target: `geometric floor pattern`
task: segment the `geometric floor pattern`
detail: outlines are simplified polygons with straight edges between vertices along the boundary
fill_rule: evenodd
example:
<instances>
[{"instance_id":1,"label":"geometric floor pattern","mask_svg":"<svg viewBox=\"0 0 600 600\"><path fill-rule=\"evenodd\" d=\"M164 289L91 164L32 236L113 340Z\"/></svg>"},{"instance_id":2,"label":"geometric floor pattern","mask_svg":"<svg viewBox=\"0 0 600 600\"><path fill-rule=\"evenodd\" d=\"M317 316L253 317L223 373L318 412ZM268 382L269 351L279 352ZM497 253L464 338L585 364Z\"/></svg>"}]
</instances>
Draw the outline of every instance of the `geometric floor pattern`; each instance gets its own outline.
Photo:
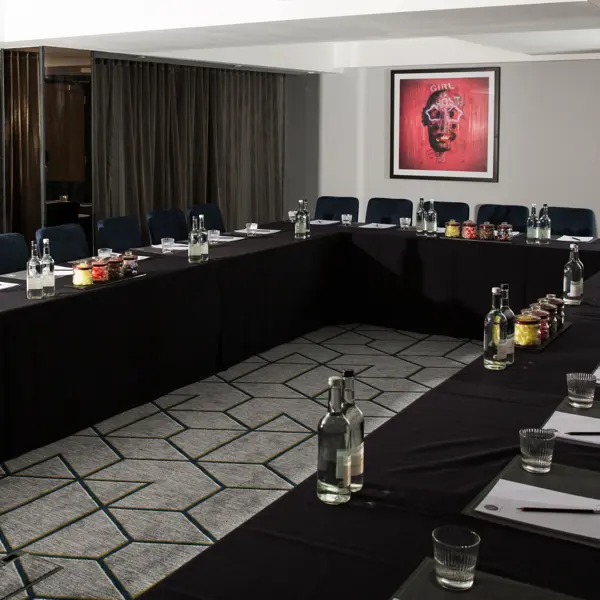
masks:
<instances>
[{"instance_id":1,"label":"geometric floor pattern","mask_svg":"<svg viewBox=\"0 0 600 600\"><path fill-rule=\"evenodd\" d=\"M63 569L15 598L47 599L70 598L123 600L136 597L314 473L316 466L316 427L325 410L327 378L345 368L355 369L357 404L364 413L367 434L481 355L481 343L439 336L430 336L366 325L354 324L324 328L265 352L220 373L111 418L70 437L3 463L0 484L0 551L23 550L51 561Z\"/></svg>"}]
</instances>

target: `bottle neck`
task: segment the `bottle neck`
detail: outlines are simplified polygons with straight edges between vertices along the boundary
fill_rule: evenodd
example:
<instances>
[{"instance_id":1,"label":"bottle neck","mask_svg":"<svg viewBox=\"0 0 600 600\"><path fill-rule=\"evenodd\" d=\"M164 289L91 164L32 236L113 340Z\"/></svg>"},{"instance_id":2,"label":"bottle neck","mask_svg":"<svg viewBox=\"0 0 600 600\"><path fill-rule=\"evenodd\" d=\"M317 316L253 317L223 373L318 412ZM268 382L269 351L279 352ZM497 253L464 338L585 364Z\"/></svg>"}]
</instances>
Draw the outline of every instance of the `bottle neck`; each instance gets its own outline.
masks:
<instances>
[{"instance_id":1,"label":"bottle neck","mask_svg":"<svg viewBox=\"0 0 600 600\"><path fill-rule=\"evenodd\" d=\"M202 215L201 214L198 218L198 224L197 228L202 229L204 228L204 216Z\"/></svg>"},{"instance_id":2,"label":"bottle neck","mask_svg":"<svg viewBox=\"0 0 600 600\"><path fill-rule=\"evenodd\" d=\"M38 249L36 244L34 243L36 242L32 242L31 247L31 258L39 258Z\"/></svg>"},{"instance_id":3,"label":"bottle neck","mask_svg":"<svg viewBox=\"0 0 600 600\"><path fill-rule=\"evenodd\" d=\"M349 404L355 404L354 377L348 377L343 379L343 386L344 384L343 393L343 397L344 403Z\"/></svg>"},{"instance_id":4,"label":"bottle neck","mask_svg":"<svg viewBox=\"0 0 600 600\"><path fill-rule=\"evenodd\" d=\"M341 386L331 386L329 389L329 411L334 414L337 414L342 412L343 401L342 390Z\"/></svg>"},{"instance_id":5,"label":"bottle neck","mask_svg":"<svg viewBox=\"0 0 600 600\"><path fill-rule=\"evenodd\" d=\"M572 249L570 253L570 260L573 261L578 262L579 260L579 253L578 249Z\"/></svg>"},{"instance_id":6,"label":"bottle neck","mask_svg":"<svg viewBox=\"0 0 600 600\"><path fill-rule=\"evenodd\" d=\"M492 308L496 310L497 310L501 309L501 296L498 294L493 294L492 297Z\"/></svg>"},{"instance_id":7,"label":"bottle neck","mask_svg":"<svg viewBox=\"0 0 600 600\"><path fill-rule=\"evenodd\" d=\"M50 256L50 252L49 243L45 243L44 246L43 251L43 255L44 257L48 257Z\"/></svg>"},{"instance_id":8,"label":"bottle neck","mask_svg":"<svg viewBox=\"0 0 600 600\"><path fill-rule=\"evenodd\" d=\"M509 306L509 294L507 289L505 292L504 290L501 297L500 306L503 308L508 308Z\"/></svg>"}]
</instances>

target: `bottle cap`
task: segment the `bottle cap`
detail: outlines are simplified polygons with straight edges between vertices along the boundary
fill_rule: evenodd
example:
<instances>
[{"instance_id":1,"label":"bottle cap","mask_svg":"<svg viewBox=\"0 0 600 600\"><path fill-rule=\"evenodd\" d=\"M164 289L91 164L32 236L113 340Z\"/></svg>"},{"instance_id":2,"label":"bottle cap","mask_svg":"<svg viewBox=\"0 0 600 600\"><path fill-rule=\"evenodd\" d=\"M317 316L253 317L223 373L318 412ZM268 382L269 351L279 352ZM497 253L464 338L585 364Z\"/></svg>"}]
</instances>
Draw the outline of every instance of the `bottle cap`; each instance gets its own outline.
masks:
<instances>
[{"instance_id":1,"label":"bottle cap","mask_svg":"<svg viewBox=\"0 0 600 600\"><path fill-rule=\"evenodd\" d=\"M337 376L333 376L328 379L328 383L329 387L342 387L342 381L341 377Z\"/></svg>"},{"instance_id":2,"label":"bottle cap","mask_svg":"<svg viewBox=\"0 0 600 600\"><path fill-rule=\"evenodd\" d=\"M500 284L502 285L500 286L502 290L509 290L509 284L505 283L502 283L504 284Z\"/></svg>"},{"instance_id":3,"label":"bottle cap","mask_svg":"<svg viewBox=\"0 0 600 600\"><path fill-rule=\"evenodd\" d=\"M501 294L501 288L497 287L493 287L491 291L492 291L493 294Z\"/></svg>"},{"instance_id":4,"label":"bottle cap","mask_svg":"<svg viewBox=\"0 0 600 600\"><path fill-rule=\"evenodd\" d=\"M345 369L343 372L343 377L346 378L354 377L354 371L351 369Z\"/></svg>"},{"instance_id":5,"label":"bottle cap","mask_svg":"<svg viewBox=\"0 0 600 600\"><path fill-rule=\"evenodd\" d=\"M572 243L571 245L570 243L570 249L575 249L577 248L577 244Z\"/></svg>"},{"instance_id":6,"label":"bottle cap","mask_svg":"<svg viewBox=\"0 0 600 600\"><path fill-rule=\"evenodd\" d=\"M45 244L50 242L49 238L44 238L43 241L44 245Z\"/></svg>"}]
</instances>

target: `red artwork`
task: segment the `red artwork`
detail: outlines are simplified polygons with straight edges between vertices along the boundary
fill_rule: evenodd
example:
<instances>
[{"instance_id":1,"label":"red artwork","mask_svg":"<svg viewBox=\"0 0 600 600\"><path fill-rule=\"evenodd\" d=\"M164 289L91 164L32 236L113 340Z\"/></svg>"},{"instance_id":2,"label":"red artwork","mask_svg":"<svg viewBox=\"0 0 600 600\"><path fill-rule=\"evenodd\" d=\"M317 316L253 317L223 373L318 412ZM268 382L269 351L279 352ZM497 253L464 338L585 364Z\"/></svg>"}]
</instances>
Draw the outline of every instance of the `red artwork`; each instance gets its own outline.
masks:
<instances>
[{"instance_id":1,"label":"red artwork","mask_svg":"<svg viewBox=\"0 0 600 600\"><path fill-rule=\"evenodd\" d=\"M481 181L497 181L497 97L499 73L497 69L483 70L420 72L392 72L392 177L471 179Z\"/></svg>"}]
</instances>

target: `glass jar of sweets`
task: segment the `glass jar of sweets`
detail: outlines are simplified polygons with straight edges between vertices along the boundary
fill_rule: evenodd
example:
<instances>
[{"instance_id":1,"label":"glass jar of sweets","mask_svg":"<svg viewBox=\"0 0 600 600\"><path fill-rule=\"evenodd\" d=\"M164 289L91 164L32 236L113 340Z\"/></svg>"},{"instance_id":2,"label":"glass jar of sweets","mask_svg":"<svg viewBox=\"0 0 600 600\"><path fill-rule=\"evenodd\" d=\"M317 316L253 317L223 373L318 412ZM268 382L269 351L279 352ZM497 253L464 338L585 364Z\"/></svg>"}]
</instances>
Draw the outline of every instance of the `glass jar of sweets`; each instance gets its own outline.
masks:
<instances>
[{"instance_id":1,"label":"glass jar of sweets","mask_svg":"<svg viewBox=\"0 0 600 600\"><path fill-rule=\"evenodd\" d=\"M529 306L533 308L534 305L538 305L541 309L549 313L549 330L550 336L555 335L558 329L557 308L554 304L549 303L545 298L541 298L536 302Z\"/></svg>"},{"instance_id":2,"label":"glass jar of sweets","mask_svg":"<svg viewBox=\"0 0 600 600\"><path fill-rule=\"evenodd\" d=\"M73 275L72 282L74 286L81 287L86 287L92 285L93 281L91 267L88 262L82 262L77 264L73 265Z\"/></svg>"},{"instance_id":3,"label":"glass jar of sweets","mask_svg":"<svg viewBox=\"0 0 600 600\"><path fill-rule=\"evenodd\" d=\"M551 303L557 307L557 315L558 327L559 329L564 326L565 318L565 307L563 299L559 298L554 294L547 294L545 298L547 302Z\"/></svg>"},{"instance_id":4,"label":"glass jar of sweets","mask_svg":"<svg viewBox=\"0 0 600 600\"><path fill-rule=\"evenodd\" d=\"M542 309L540 304L536 303L533 303L529 312L534 315L540 317L541 321L540 326L540 333L542 342L549 338L550 334L550 313ZM523 310L521 314L525 314L525 310Z\"/></svg>"},{"instance_id":5,"label":"glass jar of sweets","mask_svg":"<svg viewBox=\"0 0 600 600\"><path fill-rule=\"evenodd\" d=\"M468 220L462 223L462 239L477 239L477 226L475 222L470 220Z\"/></svg>"},{"instance_id":6,"label":"glass jar of sweets","mask_svg":"<svg viewBox=\"0 0 600 600\"><path fill-rule=\"evenodd\" d=\"M479 238L482 240L494 240L494 225L489 222L485 222L479 225Z\"/></svg>"},{"instance_id":7,"label":"glass jar of sweets","mask_svg":"<svg viewBox=\"0 0 600 600\"><path fill-rule=\"evenodd\" d=\"M108 281L108 265L107 261L101 260L97 260L92 263L92 278L94 283L102 283Z\"/></svg>"},{"instance_id":8,"label":"glass jar of sweets","mask_svg":"<svg viewBox=\"0 0 600 600\"><path fill-rule=\"evenodd\" d=\"M137 256L133 255L132 251L127 251L123 256L123 266L124 276L133 276L137 275L138 271L138 265Z\"/></svg>"},{"instance_id":9,"label":"glass jar of sweets","mask_svg":"<svg viewBox=\"0 0 600 600\"><path fill-rule=\"evenodd\" d=\"M450 238L460 238L460 225L458 221L452 219L445 223L445 237Z\"/></svg>"},{"instance_id":10,"label":"glass jar of sweets","mask_svg":"<svg viewBox=\"0 0 600 600\"><path fill-rule=\"evenodd\" d=\"M120 257L117 257L109 259L108 264L108 281L115 281L123 278L123 259Z\"/></svg>"},{"instance_id":11,"label":"glass jar of sweets","mask_svg":"<svg viewBox=\"0 0 600 600\"><path fill-rule=\"evenodd\" d=\"M511 224L504 222L498 226L497 231L497 241L511 241L512 237L512 232L513 228Z\"/></svg>"},{"instance_id":12,"label":"glass jar of sweets","mask_svg":"<svg viewBox=\"0 0 600 600\"><path fill-rule=\"evenodd\" d=\"M515 345L521 347L532 347L539 346L541 342L540 327L541 320L539 317L532 314L521 314L516 316L515 321Z\"/></svg>"}]
</instances>

